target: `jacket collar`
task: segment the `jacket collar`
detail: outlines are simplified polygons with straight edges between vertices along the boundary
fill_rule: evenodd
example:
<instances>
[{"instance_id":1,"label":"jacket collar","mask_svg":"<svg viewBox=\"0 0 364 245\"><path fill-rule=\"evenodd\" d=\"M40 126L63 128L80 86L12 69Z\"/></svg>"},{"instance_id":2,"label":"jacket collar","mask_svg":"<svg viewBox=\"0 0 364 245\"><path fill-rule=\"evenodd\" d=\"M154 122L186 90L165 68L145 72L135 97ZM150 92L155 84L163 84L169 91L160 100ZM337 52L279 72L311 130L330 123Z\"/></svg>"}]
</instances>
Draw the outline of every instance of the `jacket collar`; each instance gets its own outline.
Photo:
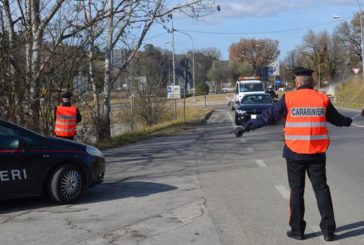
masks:
<instances>
[{"instance_id":1,"label":"jacket collar","mask_svg":"<svg viewBox=\"0 0 364 245\"><path fill-rule=\"evenodd\" d=\"M297 90L302 89L313 89L312 85L302 85L298 87L297 86Z\"/></svg>"}]
</instances>

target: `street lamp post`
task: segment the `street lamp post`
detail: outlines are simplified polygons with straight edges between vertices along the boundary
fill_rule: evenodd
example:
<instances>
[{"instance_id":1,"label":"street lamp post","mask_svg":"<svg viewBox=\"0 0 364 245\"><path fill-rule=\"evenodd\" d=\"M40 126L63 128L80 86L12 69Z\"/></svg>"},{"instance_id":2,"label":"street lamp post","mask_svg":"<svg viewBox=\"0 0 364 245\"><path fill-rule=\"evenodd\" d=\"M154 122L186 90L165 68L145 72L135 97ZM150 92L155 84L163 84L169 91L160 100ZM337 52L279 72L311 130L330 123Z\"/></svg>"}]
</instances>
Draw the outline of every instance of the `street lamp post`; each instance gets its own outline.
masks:
<instances>
[{"instance_id":1,"label":"street lamp post","mask_svg":"<svg viewBox=\"0 0 364 245\"><path fill-rule=\"evenodd\" d=\"M174 31L181 33L189 37L191 41L192 45L192 72L193 88L194 88L193 93L193 98L195 101L195 93L196 89L195 84L195 50L194 52L195 48L195 47L193 39L191 35L185 32L178 30L174 29Z\"/></svg>"},{"instance_id":2,"label":"street lamp post","mask_svg":"<svg viewBox=\"0 0 364 245\"><path fill-rule=\"evenodd\" d=\"M320 56L319 52L318 52L314 50L313 50L316 55L317 55L318 65L318 87L319 91L321 87L321 75L320 60ZM306 54L310 52L306 50L301 50L301 52L306 53Z\"/></svg>"},{"instance_id":3,"label":"street lamp post","mask_svg":"<svg viewBox=\"0 0 364 245\"><path fill-rule=\"evenodd\" d=\"M172 53L173 51L172 58L172 65L173 73L172 71L173 77L173 84L175 87L176 83L175 66L175 43L174 32L174 28L173 15L171 14L168 16L171 18L172 26Z\"/></svg>"},{"instance_id":4,"label":"street lamp post","mask_svg":"<svg viewBox=\"0 0 364 245\"><path fill-rule=\"evenodd\" d=\"M361 4L359 0L357 0L357 1L359 8L360 13L359 14L360 30L361 36L360 34L361 38L361 51L362 65L362 69L363 83L364 81L364 49L363 32L363 28L362 17L362 13Z\"/></svg>"},{"instance_id":5,"label":"street lamp post","mask_svg":"<svg viewBox=\"0 0 364 245\"><path fill-rule=\"evenodd\" d=\"M173 52L172 57L172 66L173 82L173 86L177 85L176 84L175 64L175 45L174 30L175 32L174 26L173 15L171 14L169 14L168 17L171 18L172 26L172 48ZM178 100L174 99L174 115L175 121L177 118L177 101Z\"/></svg>"}]
</instances>

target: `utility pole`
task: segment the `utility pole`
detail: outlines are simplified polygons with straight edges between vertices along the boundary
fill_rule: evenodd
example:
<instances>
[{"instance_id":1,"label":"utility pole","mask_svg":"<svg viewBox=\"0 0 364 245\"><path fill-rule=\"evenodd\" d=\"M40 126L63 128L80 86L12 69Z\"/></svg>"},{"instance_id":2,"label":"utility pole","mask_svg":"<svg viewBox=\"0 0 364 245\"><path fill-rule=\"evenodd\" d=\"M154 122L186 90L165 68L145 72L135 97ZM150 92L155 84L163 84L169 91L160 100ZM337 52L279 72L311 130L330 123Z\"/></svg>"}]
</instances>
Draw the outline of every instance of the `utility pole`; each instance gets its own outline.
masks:
<instances>
[{"instance_id":1,"label":"utility pole","mask_svg":"<svg viewBox=\"0 0 364 245\"><path fill-rule=\"evenodd\" d=\"M175 65L175 43L174 30L175 32L174 26L173 15L171 14L169 14L168 17L171 18L172 26L172 48L173 52L172 57L172 66L173 72L172 70L173 82L173 86L176 86L176 82ZM177 117L177 99L174 99L174 118L176 121Z\"/></svg>"}]
</instances>

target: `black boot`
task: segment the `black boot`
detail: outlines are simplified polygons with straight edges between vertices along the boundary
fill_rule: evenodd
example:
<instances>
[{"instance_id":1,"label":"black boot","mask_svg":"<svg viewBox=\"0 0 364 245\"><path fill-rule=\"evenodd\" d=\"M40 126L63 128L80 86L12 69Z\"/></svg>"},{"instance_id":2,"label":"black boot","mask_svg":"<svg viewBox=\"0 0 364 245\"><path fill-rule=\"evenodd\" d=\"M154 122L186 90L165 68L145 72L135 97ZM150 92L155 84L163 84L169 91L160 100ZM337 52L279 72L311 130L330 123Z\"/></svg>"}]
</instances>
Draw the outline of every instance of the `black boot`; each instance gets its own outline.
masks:
<instances>
[{"instance_id":1,"label":"black boot","mask_svg":"<svg viewBox=\"0 0 364 245\"><path fill-rule=\"evenodd\" d=\"M287 231L287 235L290 239L291 238L298 240L304 240L304 234L302 233L295 233L291 231Z\"/></svg>"},{"instance_id":2,"label":"black boot","mask_svg":"<svg viewBox=\"0 0 364 245\"><path fill-rule=\"evenodd\" d=\"M335 236L332 232L331 234L324 234L324 240L327 241L334 241L335 240Z\"/></svg>"}]
</instances>

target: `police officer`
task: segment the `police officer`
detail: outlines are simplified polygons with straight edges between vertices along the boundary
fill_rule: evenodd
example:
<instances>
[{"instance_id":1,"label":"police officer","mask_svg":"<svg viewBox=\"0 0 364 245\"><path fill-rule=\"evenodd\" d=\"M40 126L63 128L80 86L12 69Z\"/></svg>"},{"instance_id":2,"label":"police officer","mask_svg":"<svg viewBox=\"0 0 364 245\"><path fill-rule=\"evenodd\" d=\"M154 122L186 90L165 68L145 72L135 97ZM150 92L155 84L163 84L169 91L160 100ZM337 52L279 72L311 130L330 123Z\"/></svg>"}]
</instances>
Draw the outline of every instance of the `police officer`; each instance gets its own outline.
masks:
<instances>
[{"instance_id":1,"label":"police officer","mask_svg":"<svg viewBox=\"0 0 364 245\"><path fill-rule=\"evenodd\" d=\"M277 98L278 97L275 91L274 90L272 85L269 85L265 92L271 95L271 96L273 100Z\"/></svg>"},{"instance_id":2,"label":"police officer","mask_svg":"<svg viewBox=\"0 0 364 245\"><path fill-rule=\"evenodd\" d=\"M332 104L327 96L314 90L313 85L312 70L299 67L293 70L296 76L295 81L297 89L294 91L286 93L279 101L266 110L254 120L249 120L245 127L238 128L235 133L238 138L244 133L267 125L270 120L274 119L277 121L282 118L284 119L284 139L285 143L282 157L286 158L289 184L291 190L290 201L290 212L289 223L291 230L287 232L288 237L299 240L303 240L306 223L304 220L304 214L305 210L304 203L305 174L307 173L313 187L321 217L320 227L325 241L332 241L336 238L334 234L336 227L332 201L330 191L326 181L326 152L330 142L326 122L327 121L336 126L345 126L349 127L352 123L352 119L339 114Z\"/></svg>"},{"instance_id":3,"label":"police officer","mask_svg":"<svg viewBox=\"0 0 364 245\"><path fill-rule=\"evenodd\" d=\"M69 91L62 95L62 103L61 105L56 107L55 112L55 118L56 120L54 129L54 133L56 137L59 137L67 139L73 140L77 132L76 125L77 123L81 122L82 118L80 113L77 107L71 105L71 97L74 95Z\"/></svg>"}]
</instances>

